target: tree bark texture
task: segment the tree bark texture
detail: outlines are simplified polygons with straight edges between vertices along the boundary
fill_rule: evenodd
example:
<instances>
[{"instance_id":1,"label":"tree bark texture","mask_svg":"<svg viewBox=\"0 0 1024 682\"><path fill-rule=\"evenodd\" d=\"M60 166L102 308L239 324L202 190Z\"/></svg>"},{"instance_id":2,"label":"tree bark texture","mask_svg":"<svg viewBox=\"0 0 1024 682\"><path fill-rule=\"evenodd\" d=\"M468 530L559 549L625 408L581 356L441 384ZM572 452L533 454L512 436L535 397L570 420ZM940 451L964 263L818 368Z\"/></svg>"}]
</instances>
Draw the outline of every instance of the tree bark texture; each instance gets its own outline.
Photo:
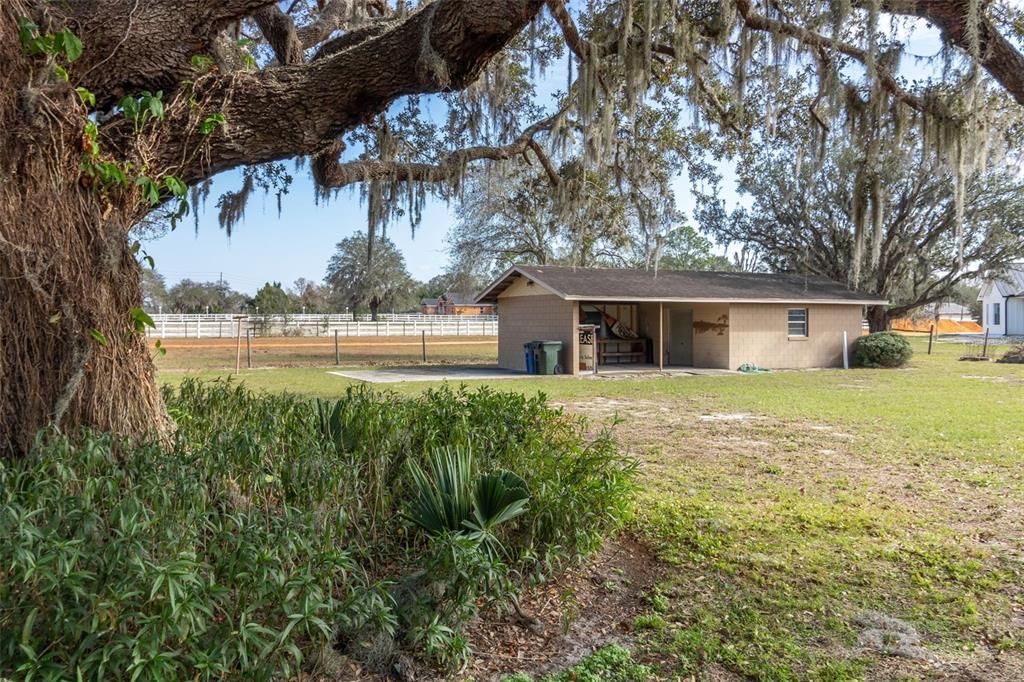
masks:
<instances>
[{"instance_id":1,"label":"tree bark texture","mask_svg":"<svg viewBox=\"0 0 1024 682\"><path fill-rule=\"evenodd\" d=\"M71 432L84 425L135 438L166 435L168 426L144 336L136 331L129 310L142 304L139 266L127 242L128 228L138 215L123 207L137 204L137 196L104 196L80 183L81 128L65 122L85 112L73 91L28 85L24 66L18 83L19 45L6 20L0 24L0 63L8 67L0 77L11 79L0 90L0 456L22 455L30 449L39 430L49 426Z\"/></svg>"},{"instance_id":2,"label":"tree bark texture","mask_svg":"<svg viewBox=\"0 0 1024 682\"><path fill-rule=\"evenodd\" d=\"M877 305L879 306L869 306L867 312L867 319L870 333L885 331L889 330L891 321L890 314L886 306Z\"/></svg>"}]
</instances>

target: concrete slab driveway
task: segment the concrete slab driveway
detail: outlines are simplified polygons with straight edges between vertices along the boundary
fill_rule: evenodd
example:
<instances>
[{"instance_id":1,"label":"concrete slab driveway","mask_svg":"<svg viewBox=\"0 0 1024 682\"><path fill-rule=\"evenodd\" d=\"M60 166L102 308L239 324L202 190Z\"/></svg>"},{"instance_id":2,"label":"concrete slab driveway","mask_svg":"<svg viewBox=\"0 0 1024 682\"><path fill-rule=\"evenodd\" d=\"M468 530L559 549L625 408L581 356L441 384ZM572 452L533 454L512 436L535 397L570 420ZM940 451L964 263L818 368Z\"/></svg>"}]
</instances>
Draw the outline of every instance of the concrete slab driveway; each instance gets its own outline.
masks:
<instances>
[{"instance_id":1,"label":"concrete slab driveway","mask_svg":"<svg viewBox=\"0 0 1024 682\"><path fill-rule=\"evenodd\" d=\"M520 372L493 367L456 367L435 366L431 367L398 367L369 370L344 370L327 372L330 374L371 383L392 383L426 381L449 381L456 382L470 380L489 380L527 378L531 375Z\"/></svg>"}]
</instances>

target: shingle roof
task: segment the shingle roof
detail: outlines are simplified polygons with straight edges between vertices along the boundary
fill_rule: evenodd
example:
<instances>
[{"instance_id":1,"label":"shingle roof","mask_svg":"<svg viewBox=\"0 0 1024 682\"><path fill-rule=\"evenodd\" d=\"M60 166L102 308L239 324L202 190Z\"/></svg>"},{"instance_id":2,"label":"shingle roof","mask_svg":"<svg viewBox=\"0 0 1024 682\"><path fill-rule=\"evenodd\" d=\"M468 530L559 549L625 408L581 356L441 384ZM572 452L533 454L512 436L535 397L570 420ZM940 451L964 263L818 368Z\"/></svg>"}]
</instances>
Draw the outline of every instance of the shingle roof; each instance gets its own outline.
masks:
<instances>
[{"instance_id":1,"label":"shingle roof","mask_svg":"<svg viewBox=\"0 0 1024 682\"><path fill-rule=\"evenodd\" d=\"M819 302L861 304L885 304L885 300L875 295L852 291L842 284L822 277L790 274L732 272L680 271L661 270L656 274L652 271L635 269L579 268L559 266L514 266L503 274L477 297L478 302L495 302L498 296L519 277L525 277L540 284L562 298L569 300L644 301L695 301L802 302Z\"/></svg>"},{"instance_id":2,"label":"shingle roof","mask_svg":"<svg viewBox=\"0 0 1024 682\"><path fill-rule=\"evenodd\" d=\"M425 298L421 300L421 305L426 306L435 306L439 303L437 298Z\"/></svg>"},{"instance_id":3,"label":"shingle roof","mask_svg":"<svg viewBox=\"0 0 1024 682\"><path fill-rule=\"evenodd\" d=\"M1007 266L1005 270L992 280L1001 296L1019 296L1024 295L1024 263L1015 263Z\"/></svg>"}]
</instances>

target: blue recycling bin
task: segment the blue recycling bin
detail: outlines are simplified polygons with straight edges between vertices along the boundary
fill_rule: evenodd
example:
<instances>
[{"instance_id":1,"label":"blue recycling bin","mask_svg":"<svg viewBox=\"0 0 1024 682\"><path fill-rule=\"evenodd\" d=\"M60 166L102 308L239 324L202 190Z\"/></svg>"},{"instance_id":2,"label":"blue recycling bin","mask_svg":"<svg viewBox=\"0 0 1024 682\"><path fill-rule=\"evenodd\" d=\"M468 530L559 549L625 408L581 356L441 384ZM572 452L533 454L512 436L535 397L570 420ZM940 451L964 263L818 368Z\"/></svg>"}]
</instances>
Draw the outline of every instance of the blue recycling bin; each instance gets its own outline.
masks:
<instances>
[{"instance_id":1,"label":"blue recycling bin","mask_svg":"<svg viewBox=\"0 0 1024 682\"><path fill-rule=\"evenodd\" d=\"M526 374L538 374L537 358L538 342L532 341L524 344Z\"/></svg>"}]
</instances>

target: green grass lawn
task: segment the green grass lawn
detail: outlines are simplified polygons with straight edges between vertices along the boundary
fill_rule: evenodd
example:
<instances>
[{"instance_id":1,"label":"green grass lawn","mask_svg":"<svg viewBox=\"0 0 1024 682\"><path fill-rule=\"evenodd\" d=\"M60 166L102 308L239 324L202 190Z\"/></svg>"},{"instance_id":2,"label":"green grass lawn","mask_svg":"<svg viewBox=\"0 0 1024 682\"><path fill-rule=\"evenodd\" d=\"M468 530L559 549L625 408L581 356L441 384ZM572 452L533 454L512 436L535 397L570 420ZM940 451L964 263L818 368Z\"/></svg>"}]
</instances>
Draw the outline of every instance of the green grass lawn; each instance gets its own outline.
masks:
<instances>
[{"instance_id":1,"label":"green grass lawn","mask_svg":"<svg viewBox=\"0 0 1024 682\"><path fill-rule=\"evenodd\" d=\"M960 345L937 342L933 356L925 354L926 340L914 339L916 356L903 370L828 370L750 375L616 379L536 378L493 382L498 390L539 391L598 422L614 422L622 445L641 460L642 487L636 503L635 528L671 567L651 602L650 613L637 620L638 658L659 665L665 677L724 679L925 679L952 671L976 679L1024 679L1024 472L1024 366L959 361ZM245 371L237 378L253 388L329 397L340 395L351 382L316 368ZM919 637L869 626L890 617L912 626ZM398 392L418 392L430 383L397 385ZM159 379L173 385L186 374L164 373ZM205 371L203 378L225 376Z\"/></svg>"}]
</instances>

